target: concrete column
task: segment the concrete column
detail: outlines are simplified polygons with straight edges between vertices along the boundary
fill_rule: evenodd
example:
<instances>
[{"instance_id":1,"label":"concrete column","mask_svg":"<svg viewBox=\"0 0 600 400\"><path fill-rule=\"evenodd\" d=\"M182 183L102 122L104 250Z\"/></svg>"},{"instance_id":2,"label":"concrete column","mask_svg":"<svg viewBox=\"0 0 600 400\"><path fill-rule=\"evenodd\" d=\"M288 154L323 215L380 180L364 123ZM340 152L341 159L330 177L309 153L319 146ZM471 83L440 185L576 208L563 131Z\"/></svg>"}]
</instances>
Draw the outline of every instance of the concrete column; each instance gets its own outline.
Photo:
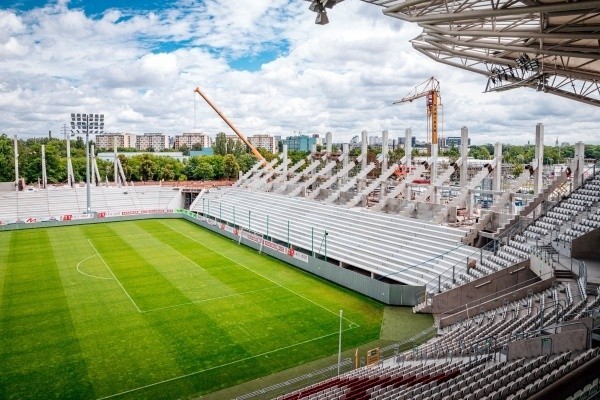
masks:
<instances>
[{"instance_id":1,"label":"concrete column","mask_svg":"<svg viewBox=\"0 0 600 400\"><path fill-rule=\"evenodd\" d=\"M576 142L574 150L574 157L575 169L572 174L573 182L575 182L579 185L581 182L585 167L584 144L583 142Z\"/></svg>"},{"instance_id":2,"label":"concrete column","mask_svg":"<svg viewBox=\"0 0 600 400\"><path fill-rule=\"evenodd\" d=\"M41 147L42 175L42 179L41 184L42 188L46 189L47 183L46 163L45 152L45 145L42 145Z\"/></svg>"},{"instance_id":3,"label":"concrete column","mask_svg":"<svg viewBox=\"0 0 600 400\"><path fill-rule=\"evenodd\" d=\"M15 190L18 191L19 189L19 169L18 160L19 156L18 149L18 144L17 135L14 135L14 159L15 179Z\"/></svg>"},{"instance_id":4,"label":"concrete column","mask_svg":"<svg viewBox=\"0 0 600 400\"><path fill-rule=\"evenodd\" d=\"M496 169L494 169L493 182L493 186L492 188L494 192L500 192L502 189L501 183L502 177L502 145L500 142L496 142L494 148L494 155L497 161Z\"/></svg>"},{"instance_id":5,"label":"concrete column","mask_svg":"<svg viewBox=\"0 0 600 400\"><path fill-rule=\"evenodd\" d=\"M329 155L332 151L332 134L331 132L327 132L326 135L326 151Z\"/></svg>"},{"instance_id":6,"label":"concrete column","mask_svg":"<svg viewBox=\"0 0 600 400\"><path fill-rule=\"evenodd\" d=\"M538 167L534 173L534 194L537 195L542 191L543 187L542 172L543 174L543 153L544 131L544 127L542 123L538 123L536 126L535 154L535 159L538 163Z\"/></svg>"},{"instance_id":7,"label":"concrete column","mask_svg":"<svg viewBox=\"0 0 600 400\"><path fill-rule=\"evenodd\" d=\"M364 130L361 133L361 137L362 141L361 144L362 148L361 149L361 153L363 156L362 162L361 169L363 172L367 167L367 159L368 141L367 132L368 131Z\"/></svg>"},{"instance_id":8,"label":"concrete column","mask_svg":"<svg viewBox=\"0 0 600 400\"><path fill-rule=\"evenodd\" d=\"M283 173L286 174L287 174L288 166L287 168L288 154L288 146L287 144L283 144L283 164L284 162Z\"/></svg>"},{"instance_id":9,"label":"concrete column","mask_svg":"<svg viewBox=\"0 0 600 400\"><path fill-rule=\"evenodd\" d=\"M342 146L343 157L342 162L342 168L343 168L347 167L349 160L349 151L350 151L348 143L344 143ZM340 182L342 183L346 183L347 179L347 174L344 174L344 175L339 178L341 178Z\"/></svg>"},{"instance_id":10,"label":"concrete column","mask_svg":"<svg viewBox=\"0 0 600 400\"><path fill-rule=\"evenodd\" d=\"M388 140L389 135L387 130L382 131L382 157L381 172L382 174L387 171L388 167L388 159L389 155Z\"/></svg>"},{"instance_id":11,"label":"concrete column","mask_svg":"<svg viewBox=\"0 0 600 400\"><path fill-rule=\"evenodd\" d=\"M409 168L410 167L412 163L411 159L412 147L412 132L410 128L409 128L405 130L405 158L406 164Z\"/></svg>"},{"instance_id":12,"label":"concrete column","mask_svg":"<svg viewBox=\"0 0 600 400\"><path fill-rule=\"evenodd\" d=\"M317 145L315 144L313 144L311 150L311 155L314 156L316 154L317 150Z\"/></svg>"},{"instance_id":13,"label":"concrete column","mask_svg":"<svg viewBox=\"0 0 600 400\"><path fill-rule=\"evenodd\" d=\"M117 159L118 161L117 142L117 137L113 135L113 140L114 160L114 166L113 164L114 170L114 182L115 186L118 186L119 179L118 170L118 166Z\"/></svg>"},{"instance_id":14,"label":"concrete column","mask_svg":"<svg viewBox=\"0 0 600 400\"><path fill-rule=\"evenodd\" d=\"M460 167L460 185L461 189L467 187L468 169L468 164L467 160L468 156L468 129L465 125L461 129L461 151L462 163Z\"/></svg>"}]
</instances>

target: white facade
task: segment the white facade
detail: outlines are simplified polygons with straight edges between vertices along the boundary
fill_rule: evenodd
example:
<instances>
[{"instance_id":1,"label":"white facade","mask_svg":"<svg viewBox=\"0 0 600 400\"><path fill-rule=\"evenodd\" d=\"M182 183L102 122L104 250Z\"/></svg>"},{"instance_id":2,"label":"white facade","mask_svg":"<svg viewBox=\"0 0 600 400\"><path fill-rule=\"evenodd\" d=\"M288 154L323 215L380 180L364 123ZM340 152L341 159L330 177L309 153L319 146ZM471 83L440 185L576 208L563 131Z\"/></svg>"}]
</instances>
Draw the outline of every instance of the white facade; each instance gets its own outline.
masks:
<instances>
[{"instance_id":1,"label":"white facade","mask_svg":"<svg viewBox=\"0 0 600 400\"><path fill-rule=\"evenodd\" d=\"M163 150L168 146L167 143L168 138L165 134L159 133L143 133L145 134L136 136L136 141L135 148L140 151L144 151L151 147L154 151L159 151Z\"/></svg>"},{"instance_id":2,"label":"white facade","mask_svg":"<svg viewBox=\"0 0 600 400\"><path fill-rule=\"evenodd\" d=\"M95 140L96 148L101 149L113 149L115 137L117 142L117 148L123 148L134 147L136 142L135 135L128 133L108 133L104 134L100 134L96 135Z\"/></svg>"},{"instance_id":3,"label":"white facade","mask_svg":"<svg viewBox=\"0 0 600 400\"><path fill-rule=\"evenodd\" d=\"M208 135L201 133L182 133L184 134L175 136L174 145L175 149L179 149L183 145L187 146L188 149L192 149L193 145L197 144L201 144L203 148L211 147L212 143L212 139Z\"/></svg>"},{"instance_id":4,"label":"white facade","mask_svg":"<svg viewBox=\"0 0 600 400\"><path fill-rule=\"evenodd\" d=\"M277 142L275 137L269 135L263 134L255 135L247 138L252 145L257 148L265 148L268 152L273 153L277 153Z\"/></svg>"}]
</instances>

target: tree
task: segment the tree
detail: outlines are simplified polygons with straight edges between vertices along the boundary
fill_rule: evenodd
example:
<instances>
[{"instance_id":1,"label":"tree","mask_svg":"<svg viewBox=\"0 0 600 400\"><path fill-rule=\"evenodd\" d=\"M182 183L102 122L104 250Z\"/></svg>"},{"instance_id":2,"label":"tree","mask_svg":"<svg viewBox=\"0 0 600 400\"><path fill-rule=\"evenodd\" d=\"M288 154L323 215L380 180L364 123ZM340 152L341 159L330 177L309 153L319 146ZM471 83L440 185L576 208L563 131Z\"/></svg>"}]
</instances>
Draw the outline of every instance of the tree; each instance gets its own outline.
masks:
<instances>
[{"instance_id":1,"label":"tree","mask_svg":"<svg viewBox=\"0 0 600 400\"><path fill-rule=\"evenodd\" d=\"M214 145L213 146L213 150L215 155L219 155L223 156L227 154L227 139L225 133L221 132L219 132L216 136Z\"/></svg>"},{"instance_id":2,"label":"tree","mask_svg":"<svg viewBox=\"0 0 600 400\"><path fill-rule=\"evenodd\" d=\"M142 180L146 181L148 180L152 180L154 176L155 170L156 172L156 167L155 163L152 158L149 154L145 154L141 156L139 168L139 174Z\"/></svg>"},{"instance_id":3,"label":"tree","mask_svg":"<svg viewBox=\"0 0 600 400\"><path fill-rule=\"evenodd\" d=\"M206 161L201 161L196 167L194 171L194 177L198 179L205 180L212 180L214 177L214 170L212 165Z\"/></svg>"},{"instance_id":4,"label":"tree","mask_svg":"<svg viewBox=\"0 0 600 400\"><path fill-rule=\"evenodd\" d=\"M183 155L189 156L190 150L186 144L181 144L183 145L179 146L179 151L181 151Z\"/></svg>"},{"instance_id":5,"label":"tree","mask_svg":"<svg viewBox=\"0 0 600 400\"><path fill-rule=\"evenodd\" d=\"M257 160L252 156L246 153L242 154L237 157L237 162L241 171L244 173L251 169L254 164L255 164Z\"/></svg>"},{"instance_id":6,"label":"tree","mask_svg":"<svg viewBox=\"0 0 600 400\"><path fill-rule=\"evenodd\" d=\"M232 154L234 153L234 149L236 142L240 142L241 140L234 141L233 138L228 138L227 143L226 155L227 154Z\"/></svg>"},{"instance_id":7,"label":"tree","mask_svg":"<svg viewBox=\"0 0 600 400\"><path fill-rule=\"evenodd\" d=\"M237 157L238 157L242 154L247 153L247 146L241 140L237 140L239 141L236 141L233 149L233 154Z\"/></svg>"},{"instance_id":8,"label":"tree","mask_svg":"<svg viewBox=\"0 0 600 400\"><path fill-rule=\"evenodd\" d=\"M524 172L524 168L523 164L513 164L513 168L512 169L514 178L519 176Z\"/></svg>"},{"instance_id":9,"label":"tree","mask_svg":"<svg viewBox=\"0 0 600 400\"><path fill-rule=\"evenodd\" d=\"M237 178L240 168L233 154L227 154L223 159L223 176L229 179L233 179Z\"/></svg>"},{"instance_id":10,"label":"tree","mask_svg":"<svg viewBox=\"0 0 600 400\"><path fill-rule=\"evenodd\" d=\"M203 145L200 143L194 143L192 146L192 150L195 151L201 151L203 149Z\"/></svg>"}]
</instances>

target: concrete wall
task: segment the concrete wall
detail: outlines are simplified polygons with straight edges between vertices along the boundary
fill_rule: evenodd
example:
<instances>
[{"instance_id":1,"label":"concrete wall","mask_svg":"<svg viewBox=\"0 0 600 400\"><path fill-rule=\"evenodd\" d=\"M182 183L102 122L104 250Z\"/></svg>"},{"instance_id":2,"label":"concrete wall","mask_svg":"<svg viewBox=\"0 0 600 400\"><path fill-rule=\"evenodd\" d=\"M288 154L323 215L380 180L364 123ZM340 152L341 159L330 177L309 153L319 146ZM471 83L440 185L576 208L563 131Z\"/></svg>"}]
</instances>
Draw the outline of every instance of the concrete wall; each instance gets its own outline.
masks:
<instances>
[{"instance_id":1,"label":"concrete wall","mask_svg":"<svg viewBox=\"0 0 600 400\"><path fill-rule=\"evenodd\" d=\"M573 240L571 244L571 256L576 259L590 259L594 258L596 259L600 258L600 246L597 245L600 243L600 228L589 232Z\"/></svg>"},{"instance_id":2,"label":"concrete wall","mask_svg":"<svg viewBox=\"0 0 600 400\"><path fill-rule=\"evenodd\" d=\"M528 285L534 283L532 279L536 277L529 268L529 259L525 261L470 282L457 288L439 294L433 297L432 312L435 314L443 314L463 306L468 303L476 305L478 300L487 300L491 299L490 295L494 293L500 294L507 288L511 288L517 285Z\"/></svg>"},{"instance_id":3,"label":"concrete wall","mask_svg":"<svg viewBox=\"0 0 600 400\"><path fill-rule=\"evenodd\" d=\"M543 291L551 287L554 281L553 277L545 280L536 282L530 285L525 286L515 290L510 289L502 293L498 294L493 298L489 300L484 299L480 302L469 304L468 310L465 304L460 311L449 312L446 317L444 314L439 316L438 325L440 327L444 327L473 316L479 314L480 310L487 311L500 307L504 304L505 300L514 301L522 299L526 297L530 291L534 293Z\"/></svg>"},{"instance_id":4,"label":"concrete wall","mask_svg":"<svg viewBox=\"0 0 600 400\"><path fill-rule=\"evenodd\" d=\"M537 337L515 341L508 344L508 361L523 358L528 358L535 357L546 354L559 354L570 351L582 351L587 349L589 339L587 326L577 324L576 329L571 329L565 332L547 335L542 335ZM545 342L547 347L543 347Z\"/></svg>"}]
</instances>

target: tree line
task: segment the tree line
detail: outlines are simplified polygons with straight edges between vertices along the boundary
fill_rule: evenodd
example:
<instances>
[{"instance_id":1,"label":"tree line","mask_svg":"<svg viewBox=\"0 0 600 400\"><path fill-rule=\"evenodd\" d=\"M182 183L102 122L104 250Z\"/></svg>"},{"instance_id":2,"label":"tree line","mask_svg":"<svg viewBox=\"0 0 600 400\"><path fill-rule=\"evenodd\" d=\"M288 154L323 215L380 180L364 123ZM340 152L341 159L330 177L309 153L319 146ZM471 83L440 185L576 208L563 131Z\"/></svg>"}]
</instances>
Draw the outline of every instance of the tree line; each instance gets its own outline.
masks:
<instances>
[{"instance_id":1,"label":"tree line","mask_svg":"<svg viewBox=\"0 0 600 400\"><path fill-rule=\"evenodd\" d=\"M183 161L171 157L146 154L127 157L122 154L118 155L128 181L136 181L236 179L239 173L248 171L256 161L243 142L228 139L224 133L219 133L213 146L213 155L190 157ZM31 138L26 140L18 139L19 165L19 174L29 183L36 183L41 177L41 146L45 144L47 178L49 183L59 183L67 181L66 162L66 141L55 138ZM0 139L0 181L4 182L15 181L13 139L2 133ZM503 162L514 164L518 170L534 158L534 145L503 145ZM85 159L85 144L81 136L71 141L71 153L74 175L77 182L85 181L86 164ZM574 146L544 146L544 164L564 163L566 158L572 158L574 154ZM479 159L491 159L494 155L494 147L491 143L479 146L470 146L469 156ZM112 162L97 158L97 164L102 180L114 181ZM600 159L600 145L585 145L585 158ZM293 165L307 156L307 152L288 151L288 157ZM404 155L404 151L401 147L390 152L390 162L398 162ZM440 155L459 158L459 149L454 147L440 151ZM368 146L368 161L374 161L380 149ZM259 152L267 161L271 161L276 155L260 147ZM360 154L360 148L355 148L350 151L350 156ZM418 155L414 149L413 154Z\"/></svg>"}]
</instances>

